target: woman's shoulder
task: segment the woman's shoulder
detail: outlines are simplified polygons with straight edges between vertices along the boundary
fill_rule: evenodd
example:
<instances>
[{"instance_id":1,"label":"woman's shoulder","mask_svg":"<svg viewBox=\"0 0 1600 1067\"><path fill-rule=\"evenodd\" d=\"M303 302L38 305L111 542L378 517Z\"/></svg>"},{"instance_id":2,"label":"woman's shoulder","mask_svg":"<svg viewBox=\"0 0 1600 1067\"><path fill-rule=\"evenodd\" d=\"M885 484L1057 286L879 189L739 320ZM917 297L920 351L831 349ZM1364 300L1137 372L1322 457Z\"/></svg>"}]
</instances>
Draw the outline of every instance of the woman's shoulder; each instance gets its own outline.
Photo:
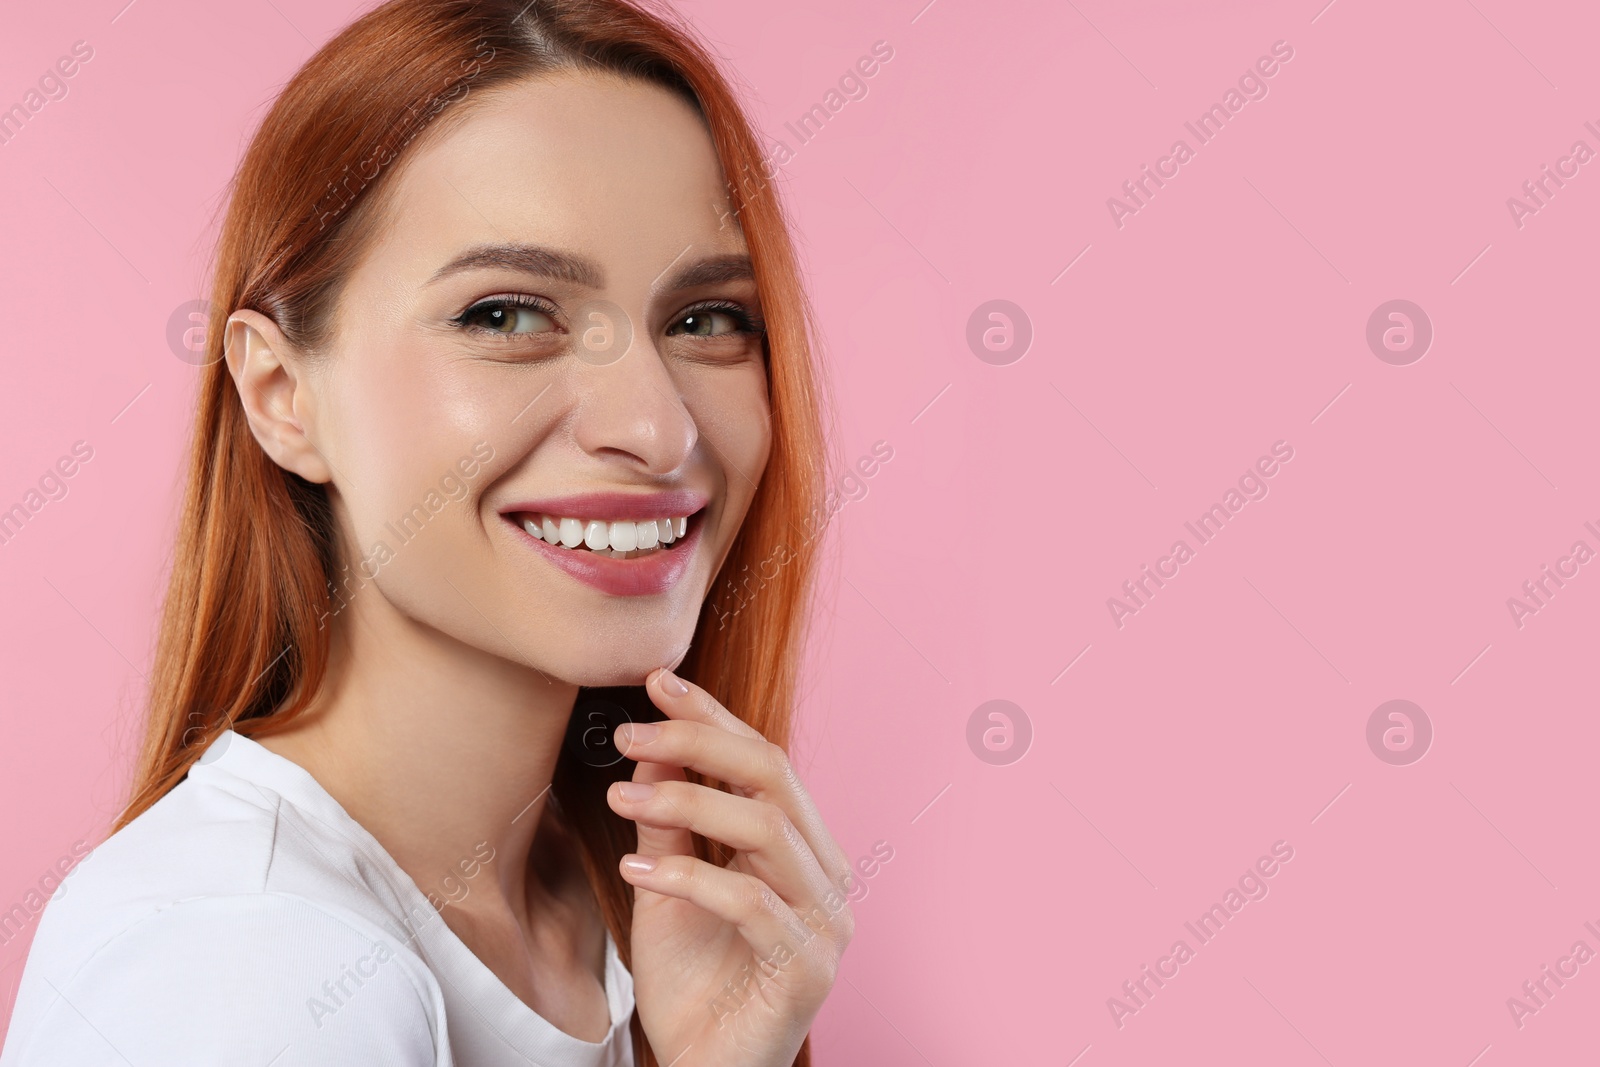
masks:
<instances>
[{"instance_id":1,"label":"woman's shoulder","mask_svg":"<svg viewBox=\"0 0 1600 1067\"><path fill-rule=\"evenodd\" d=\"M279 793L268 780L201 767L98 847L67 875L44 908L26 963L0 1067L69 1063L296 1063L371 1062L373 1046L389 1052L383 1063L449 1065L442 997L436 980L393 915L391 887L327 815L294 802L292 781Z\"/></svg>"},{"instance_id":2,"label":"woman's shoulder","mask_svg":"<svg viewBox=\"0 0 1600 1067\"><path fill-rule=\"evenodd\" d=\"M290 894L257 892L201 896L157 904L124 928L96 942L81 929L41 928L27 961L1 1065L15 1067L50 1064L147 1063L173 1064L255 1063L275 1065L374 1062L440 1067L451 1063L441 991L430 972L406 946L360 917Z\"/></svg>"},{"instance_id":3,"label":"woman's shoulder","mask_svg":"<svg viewBox=\"0 0 1600 1067\"><path fill-rule=\"evenodd\" d=\"M356 853L348 838L266 784L237 775L212 773L201 766L92 851L67 875L45 906L38 933L39 940L70 932L98 944L173 903L198 898L258 898L262 906L272 908L270 893L327 902L380 923L385 912L376 902L371 870Z\"/></svg>"},{"instance_id":4,"label":"woman's shoulder","mask_svg":"<svg viewBox=\"0 0 1600 1067\"><path fill-rule=\"evenodd\" d=\"M407 941L418 924L435 916L410 914L416 896L378 846L303 769L247 740L224 734L173 788L88 854L64 879L44 909L37 939L69 938L99 944L170 904L197 898L249 898L271 911L274 897L299 898L384 935Z\"/></svg>"}]
</instances>

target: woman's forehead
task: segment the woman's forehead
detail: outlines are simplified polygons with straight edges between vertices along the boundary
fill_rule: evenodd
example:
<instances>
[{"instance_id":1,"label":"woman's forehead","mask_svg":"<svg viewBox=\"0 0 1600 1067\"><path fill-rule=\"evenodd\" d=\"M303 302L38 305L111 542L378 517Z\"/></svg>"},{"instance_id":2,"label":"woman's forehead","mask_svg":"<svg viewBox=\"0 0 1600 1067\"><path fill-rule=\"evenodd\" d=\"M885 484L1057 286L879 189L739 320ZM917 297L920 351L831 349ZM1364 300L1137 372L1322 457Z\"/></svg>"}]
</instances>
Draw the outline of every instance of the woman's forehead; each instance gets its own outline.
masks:
<instances>
[{"instance_id":1,"label":"woman's forehead","mask_svg":"<svg viewBox=\"0 0 1600 1067\"><path fill-rule=\"evenodd\" d=\"M583 250L621 280L645 270L653 277L692 247L697 255L743 252L745 245L738 227L726 225L727 186L711 138L698 114L685 101L660 86L603 73L565 72L523 80L462 102L470 108L437 137L418 142L388 196L390 222L383 230L396 253L422 262L453 256L460 247L481 243L532 244Z\"/></svg>"}]
</instances>

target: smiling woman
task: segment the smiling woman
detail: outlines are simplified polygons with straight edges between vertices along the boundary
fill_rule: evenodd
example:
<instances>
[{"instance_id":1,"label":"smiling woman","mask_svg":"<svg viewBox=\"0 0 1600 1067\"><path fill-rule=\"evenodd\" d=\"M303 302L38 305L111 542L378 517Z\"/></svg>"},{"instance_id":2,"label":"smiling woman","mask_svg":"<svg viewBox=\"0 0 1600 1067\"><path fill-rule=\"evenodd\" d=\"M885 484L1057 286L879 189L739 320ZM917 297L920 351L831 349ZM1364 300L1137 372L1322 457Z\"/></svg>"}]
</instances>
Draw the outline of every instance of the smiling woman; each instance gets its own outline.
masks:
<instances>
[{"instance_id":1,"label":"smiling woman","mask_svg":"<svg viewBox=\"0 0 1600 1067\"><path fill-rule=\"evenodd\" d=\"M783 216L772 190L729 183L761 158L749 124L706 49L672 18L617 0L392 0L340 32L287 84L240 163L220 241L187 487L133 795L114 830L42 916L0 1063L326 1064L746 1067L810 1063L806 1036L852 934L850 865L784 755L814 549L803 543L750 608L718 626L707 595L717 579L767 559L819 506L822 462L807 313ZM469 453L476 469L346 599L340 580ZM633 713L602 746L572 742L593 689ZM445 902L426 888L471 865L474 890ZM757 970L763 978L733 1014L717 1004Z\"/></svg>"}]
</instances>

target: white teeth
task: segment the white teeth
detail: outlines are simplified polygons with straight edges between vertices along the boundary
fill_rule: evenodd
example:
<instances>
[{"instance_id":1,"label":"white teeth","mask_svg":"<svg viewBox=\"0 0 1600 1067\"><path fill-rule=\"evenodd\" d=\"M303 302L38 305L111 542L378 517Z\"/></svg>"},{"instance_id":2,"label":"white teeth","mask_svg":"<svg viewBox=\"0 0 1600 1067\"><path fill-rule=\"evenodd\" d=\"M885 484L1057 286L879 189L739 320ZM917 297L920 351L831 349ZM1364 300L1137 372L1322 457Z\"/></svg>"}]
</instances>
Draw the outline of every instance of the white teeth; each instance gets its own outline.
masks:
<instances>
[{"instance_id":1,"label":"white teeth","mask_svg":"<svg viewBox=\"0 0 1600 1067\"><path fill-rule=\"evenodd\" d=\"M522 518L523 529L534 538L570 549L584 547L597 554L622 558L632 558L642 553L671 545L686 534L688 516L642 521L623 520L611 521L542 515L529 515Z\"/></svg>"},{"instance_id":2,"label":"white teeth","mask_svg":"<svg viewBox=\"0 0 1600 1067\"><path fill-rule=\"evenodd\" d=\"M610 523L608 538L611 548L616 552L628 552L634 550L637 546L638 540L636 523L632 521L619 521Z\"/></svg>"}]
</instances>

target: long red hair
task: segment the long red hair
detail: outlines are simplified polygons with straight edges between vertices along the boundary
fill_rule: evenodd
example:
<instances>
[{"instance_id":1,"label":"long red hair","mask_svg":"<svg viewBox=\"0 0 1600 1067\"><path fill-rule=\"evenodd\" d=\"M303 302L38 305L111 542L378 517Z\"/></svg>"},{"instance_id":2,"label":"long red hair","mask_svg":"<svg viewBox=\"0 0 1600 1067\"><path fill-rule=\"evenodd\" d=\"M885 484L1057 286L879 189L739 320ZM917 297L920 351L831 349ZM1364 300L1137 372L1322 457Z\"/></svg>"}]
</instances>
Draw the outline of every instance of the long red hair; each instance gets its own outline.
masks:
<instances>
[{"instance_id":1,"label":"long red hair","mask_svg":"<svg viewBox=\"0 0 1600 1067\"><path fill-rule=\"evenodd\" d=\"M254 440L221 353L226 319L234 310L248 308L270 316L296 346L315 351L329 339L338 289L375 229L386 179L412 139L431 125L460 120L475 93L561 68L605 70L656 84L688 100L704 119L728 182L732 214L747 240L766 322L772 446L768 467L714 589L730 587L752 569L762 576L761 592L730 613L713 594L702 609L690 657L678 668L773 742L787 746L815 548L808 535L819 512L824 457L808 310L788 229L752 127L707 47L672 14L617 0L391 0L352 23L317 52L286 85L255 134L235 174L219 239L188 477L150 685L149 713L128 805L111 829L121 829L179 782L210 739L229 727L247 735L271 732L306 709L325 679L329 633L322 625L339 562L325 490L277 467ZM633 843L632 827L603 802L609 781L629 774L626 760L600 768L568 751L560 757L553 789L558 809L579 840L587 874L624 962L628 962L633 890L621 879L617 863ZM636 1063L658 1067L635 1016L632 1026ZM721 846L696 838L702 858L725 860ZM794 1063L809 1067L809 1040Z\"/></svg>"}]
</instances>

